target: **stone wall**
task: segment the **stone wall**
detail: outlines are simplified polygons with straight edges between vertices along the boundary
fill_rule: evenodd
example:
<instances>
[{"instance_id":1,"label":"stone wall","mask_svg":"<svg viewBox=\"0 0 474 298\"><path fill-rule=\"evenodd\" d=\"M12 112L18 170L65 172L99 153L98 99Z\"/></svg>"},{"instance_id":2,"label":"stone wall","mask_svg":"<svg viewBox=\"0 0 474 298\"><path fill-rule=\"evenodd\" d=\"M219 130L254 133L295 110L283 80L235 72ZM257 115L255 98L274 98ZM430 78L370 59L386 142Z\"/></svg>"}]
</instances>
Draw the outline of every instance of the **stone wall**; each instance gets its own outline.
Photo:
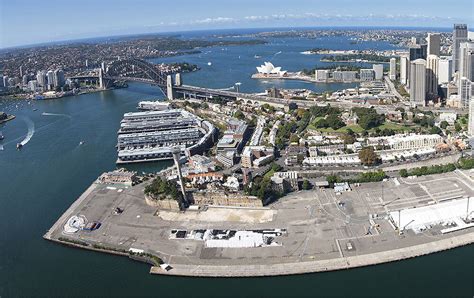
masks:
<instances>
[{"instance_id":1,"label":"stone wall","mask_svg":"<svg viewBox=\"0 0 474 298\"><path fill-rule=\"evenodd\" d=\"M217 192L196 192L192 193L192 200L195 205L214 205L223 206L246 207L263 207L262 201L256 197L252 196L243 195L238 193L228 193L221 191Z\"/></svg>"},{"instance_id":2,"label":"stone wall","mask_svg":"<svg viewBox=\"0 0 474 298\"><path fill-rule=\"evenodd\" d=\"M145 199L146 203L150 206L159 208L160 209L164 209L168 210L179 211L180 209L179 202L175 200L171 199L156 200L147 195L145 195Z\"/></svg>"}]
</instances>

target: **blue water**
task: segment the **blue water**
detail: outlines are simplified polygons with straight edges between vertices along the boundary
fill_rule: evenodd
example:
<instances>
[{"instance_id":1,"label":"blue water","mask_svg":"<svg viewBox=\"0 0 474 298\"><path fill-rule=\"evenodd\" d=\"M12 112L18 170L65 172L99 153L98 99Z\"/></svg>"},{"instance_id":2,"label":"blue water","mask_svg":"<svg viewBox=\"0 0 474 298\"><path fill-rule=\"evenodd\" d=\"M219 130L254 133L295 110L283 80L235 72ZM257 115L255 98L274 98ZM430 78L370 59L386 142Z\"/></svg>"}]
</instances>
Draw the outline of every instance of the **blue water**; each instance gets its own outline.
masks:
<instances>
[{"instance_id":1,"label":"blue water","mask_svg":"<svg viewBox=\"0 0 474 298\"><path fill-rule=\"evenodd\" d=\"M312 90L316 92L321 92L355 87L355 83L351 84L335 83L331 84L304 82L302 81L284 80L252 79L251 75L256 72L256 67L267 61L285 70L293 72L300 71L305 68L309 69L318 66L327 66L328 63L320 62L321 55L304 55L300 53L313 48L324 48L337 50L358 49L376 49L380 50L395 49L395 47L386 42L374 42L360 43L351 45L348 37L335 37L314 39L302 38L270 38L262 39L269 43L264 45L216 47L201 49L202 53L149 60L154 63L187 62L198 65L202 71L184 74L184 84L191 84L204 87L219 88L229 88L238 82L242 83L240 88L241 92L261 92L273 86L280 88L303 88ZM372 65L364 63L360 65L371 69Z\"/></svg>"},{"instance_id":2,"label":"blue water","mask_svg":"<svg viewBox=\"0 0 474 298\"><path fill-rule=\"evenodd\" d=\"M149 266L125 258L65 247L45 241L41 237L56 220L97 177L101 173L115 168L116 152L116 133L124 112L133 111L140 100L164 97L157 87L133 83L127 88L47 101L0 100L0 110L17 115L16 119L0 126L5 138L0 156L0 297L33 296L154 296L163 297L180 295L193 297L252 296L290 297L339 296L408 296L472 297L472 271L473 245L424 257L383 265L337 272L271 278L217 279L152 276L148 274ZM319 63L316 56L306 56L298 53L312 47L345 48L350 46L343 40L336 38L319 40L293 39L276 39L265 45L202 49L210 53L163 59L158 61L186 61L198 64L203 70L184 75L185 83L225 89L240 80L244 91L259 92L270 86L305 88L321 91L330 86L289 81L262 82L250 79L256 65L268 60L291 71ZM141 171L156 171L171 163L159 162L145 165L134 165L134 169ZM21 151L16 150L16 143L25 140L32 123L35 128L31 138ZM366 47L390 47L385 44L371 44ZM255 59L254 54L261 55L262 59Z\"/></svg>"}]
</instances>

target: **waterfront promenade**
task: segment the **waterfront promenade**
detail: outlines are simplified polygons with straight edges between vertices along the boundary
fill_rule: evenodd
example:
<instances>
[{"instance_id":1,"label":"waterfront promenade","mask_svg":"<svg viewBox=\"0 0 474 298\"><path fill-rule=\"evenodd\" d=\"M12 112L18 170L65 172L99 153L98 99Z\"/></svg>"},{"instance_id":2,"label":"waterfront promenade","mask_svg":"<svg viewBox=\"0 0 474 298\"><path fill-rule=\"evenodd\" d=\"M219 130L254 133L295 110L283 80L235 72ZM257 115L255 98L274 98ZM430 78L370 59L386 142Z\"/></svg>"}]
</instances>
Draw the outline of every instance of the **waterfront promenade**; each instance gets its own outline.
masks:
<instances>
[{"instance_id":1,"label":"waterfront promenade","mask_svg":"<svg viewBox=\"0 0 474 298\"><path fill-rule=\"evenodd\" d=\"M180 264L174 265L173 269L169 271L165 271L158 266L152 266L149 273L153 274L187 276L212 277L247 277L289 275L333 271L361 267L402 260L442 251L474 243L474 232L450 238L409 247L390 250L372 254L337 258L338 259L309 261L293 263L286 263L262 265L258 264L238 265L227 266L223 265L194 265Z\"/></svg>"}]
</instances>

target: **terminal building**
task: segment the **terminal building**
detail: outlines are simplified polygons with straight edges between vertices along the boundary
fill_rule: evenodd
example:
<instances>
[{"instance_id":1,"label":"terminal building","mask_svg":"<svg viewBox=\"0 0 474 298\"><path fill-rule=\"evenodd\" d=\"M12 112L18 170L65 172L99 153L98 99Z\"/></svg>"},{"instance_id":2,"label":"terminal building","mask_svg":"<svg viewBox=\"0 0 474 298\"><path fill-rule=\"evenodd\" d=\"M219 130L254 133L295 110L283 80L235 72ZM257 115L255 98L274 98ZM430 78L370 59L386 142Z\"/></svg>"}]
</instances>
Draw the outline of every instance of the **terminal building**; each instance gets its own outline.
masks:
<instances>
[{"instance_id":1,"label":"terminal building","mask_svg":"<svg viewBox=\"0 0 474 298\"><path fill-rule=\"evenodd\" d=\"M173 159L172 150L175 146L181 148L181 154L189 156L201 153L209 148L212 144L217 131L211 123L200 118L186 111L179 109L170 109L172 110L152 111L129 113L124 114L118 134L118 144L117 142L118 155L117 164Z\"/></svg>"}]
</instances>

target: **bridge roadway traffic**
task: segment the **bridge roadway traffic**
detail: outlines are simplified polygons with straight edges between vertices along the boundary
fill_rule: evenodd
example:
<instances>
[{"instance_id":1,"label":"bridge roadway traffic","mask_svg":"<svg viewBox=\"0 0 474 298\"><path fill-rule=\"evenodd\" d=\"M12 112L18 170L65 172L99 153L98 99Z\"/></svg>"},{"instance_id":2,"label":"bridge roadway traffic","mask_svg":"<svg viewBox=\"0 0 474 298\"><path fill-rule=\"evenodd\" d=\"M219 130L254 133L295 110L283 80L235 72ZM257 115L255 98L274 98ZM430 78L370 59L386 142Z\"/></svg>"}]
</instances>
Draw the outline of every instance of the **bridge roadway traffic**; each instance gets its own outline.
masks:
<instances>
[{"instance_id":1,"label":"bridge roadway traffic","mask_svg":"<svg viewBox=\"0 0 474 298\"><path fill-rule=\"evenodd\" d=\"M348 101L341 101L319 102L308 100L287 99L271 97L262 95L253 94L230 91L186 85L180 86L172 86L174 90L180 93L188 93L201 94L202 97L221 96L232 98L248 100L271 104L287 105L290 103L295 103L300 107L308 108L312 106L324 106L328 104L336 107L343 108L364 107L373 106L377 111L377 112L386 114L388 111L392 111L398 107L406 108L410 107L402 103L384 106L385 105L371 105L356 103ZM427 107L419 107L419 110L437 112L454 112L460 114L466 114L467 111L456 109L446 109Z\"/></svg>"},{"instance_id":2,"label":"bridge roadway traffic","mask_svg":"<svg viewBox=\"0 0 474 298\"><path fill-rule=\"evenodd\" d=\"M201 87L188 85L183 85L179 86L173 85L173 90L178 93L195 95L195 97L208 98L215 96L221 96L229 98L248 100L255 102L272 104L274 105L285 106L291 103L295 103L300 107L308 108L312 106L324 106L328 104L336 107L343 108L364 107L373 106L377 111L377 112L385 114L399 107L407 109L409 105L403 103L399 103L392 105L372 105L356 103L348 101L341 101L319 102L309 100L287 99L271 97L262 95L215 89ZM124 80L155 85L159 86L164 92L167 87L164 83L157 82L153 79L133 77L109 76L105 75L103 79L112 81L117 80ZM443 112L453 112L459 114L467 114L467 110L457 109L446 109L430 107L419 107L420 110L425 111L431 111L436 113ZM98 79L98 76L85 75L87 76L78 76L72 77L69 79Z\"/></svg>"}]
</instances>

